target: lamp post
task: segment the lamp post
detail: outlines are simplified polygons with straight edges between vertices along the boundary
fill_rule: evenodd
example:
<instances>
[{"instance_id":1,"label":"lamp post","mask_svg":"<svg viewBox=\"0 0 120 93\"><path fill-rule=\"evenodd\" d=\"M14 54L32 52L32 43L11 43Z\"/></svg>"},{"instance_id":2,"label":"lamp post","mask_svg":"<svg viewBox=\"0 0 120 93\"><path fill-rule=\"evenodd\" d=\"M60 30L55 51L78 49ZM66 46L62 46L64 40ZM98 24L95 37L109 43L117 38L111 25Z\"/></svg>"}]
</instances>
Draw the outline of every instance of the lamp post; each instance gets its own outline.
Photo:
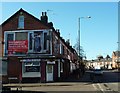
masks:
<instances>
[{"instance_id":1,"label":"lamp post","mask_svg":"<svg viewBox=\"0 0 120 93\"><path fill-rule=\"evenodd\" d=\"M79 17L78 20L78 28L79 26L78 31L78 43L79 43L78 48L79 58L79 62L80 60L80 20L83 19L87 19L85 18L90 19L92 17L88 16L86 17Z\"/></svg>"}]
</instances>

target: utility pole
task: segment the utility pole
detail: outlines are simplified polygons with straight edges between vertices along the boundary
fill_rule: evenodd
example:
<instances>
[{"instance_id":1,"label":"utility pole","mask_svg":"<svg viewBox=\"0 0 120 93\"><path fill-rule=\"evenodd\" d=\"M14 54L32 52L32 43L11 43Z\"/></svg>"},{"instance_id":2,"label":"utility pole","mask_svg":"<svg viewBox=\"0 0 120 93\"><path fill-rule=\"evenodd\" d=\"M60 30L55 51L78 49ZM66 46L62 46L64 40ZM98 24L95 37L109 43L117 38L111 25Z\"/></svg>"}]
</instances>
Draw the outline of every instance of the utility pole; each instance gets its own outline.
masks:
<instances>
[{"instance_id":1,"label":"utility pole","mask_svg":"<svg viewBox=\"0 0 120 93\"><path fill-rule=\"evenodd\" d=\"M83 19L87 18L90 19L92 17L88 16L86 17L79 17L78 20L78 50L79 60L80 62L80 20Z\"/></svg>"},{"instance_id":2,"label":"utility pole","mask_svg":"<svg viewBox=\"0 0 120 93\"><path fill-rule=\"evenodd\" d=\"M78 48L79 58L79 62L80 60L80 16L78 19Z\"/></svg>"}]
</instances>

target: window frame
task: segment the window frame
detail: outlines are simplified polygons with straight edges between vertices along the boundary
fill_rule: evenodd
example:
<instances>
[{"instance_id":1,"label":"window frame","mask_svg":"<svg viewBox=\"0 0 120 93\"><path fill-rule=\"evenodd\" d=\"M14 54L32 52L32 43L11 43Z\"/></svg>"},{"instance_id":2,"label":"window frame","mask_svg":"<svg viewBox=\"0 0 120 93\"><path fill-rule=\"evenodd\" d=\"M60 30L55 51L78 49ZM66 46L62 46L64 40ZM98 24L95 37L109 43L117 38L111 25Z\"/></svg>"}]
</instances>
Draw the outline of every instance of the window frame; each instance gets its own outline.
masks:
<instances>
[{"instance_id":1,"label":"window frame","mask_svg":"<svg viewBox=\"0 0 120 93\"><path fill-rule=\"evenodd\" d=\"M24 29L24 19L25 19L24 15L20 15L18 18L18 28L20 29ZM22 16L23 18L23 20L19 20L21 19Z\"/></svg>"},{"instance_id":2,"label":"window frame","mask_svg":"<svg viewBox=\"0 0 120 93\"><path fill-rule=\"evenodd\" d=\"M51 44L52 46L51 36L50 36L51 34L52 30L51 29L47 30L49 29L45 29L43 30L21 30L9 31L5 31L4 34L4 43L5 41L4 48L4 53L2 54L7 55L8 55L7 45L6 41L7 43L7 35L9 34L13 34L14 36L13 40L15 40L15 33L20 32L27 32L28 34L28 39L27 37L28 43L28 53L35 53L34 50L34 40L32 40L33 44L32 43L32 48L33 49L29 50L29 37L32 32L32 37L33 35L34 36L34 32L40 32L38 31L42 32L40 31L44 32L41 34L43 34L41 42L42 40L43 44L42 42L41 44L43 48L42 47L42 51L40 52L35 52L38 53L43 53L45 55L49 55L45 53L47 52L46 51L50 51L50 56L52 54L51 50L52 52L52 47ZM44 42L44 33L46 33L48 34L46 35L51 37L49 38L51 39L47 40L47 49L45 50L44 51L44 46L43 46L44 44L43 40ZM12 56L19 56L17 55L21 56L24 56L24 54L16 54ZM51 49L49 50L50 47ZM34 38L34 37L33 37L33 38Z\"/></svg>"},{"instance_id":3,"label":"window frame","mask_svg":"<svg viewBox=\"0 0 120 93\"><path fill-rule=\"evenodd\" d=\"M5 41L4 48L4 55L8 55L8 51L7 46L8 48L7 41L8 41L7 38L8 34L13 34L13 40L15 40L15 32L5 32L4 35L4 43Z\"/></svg>"}]
</instances>

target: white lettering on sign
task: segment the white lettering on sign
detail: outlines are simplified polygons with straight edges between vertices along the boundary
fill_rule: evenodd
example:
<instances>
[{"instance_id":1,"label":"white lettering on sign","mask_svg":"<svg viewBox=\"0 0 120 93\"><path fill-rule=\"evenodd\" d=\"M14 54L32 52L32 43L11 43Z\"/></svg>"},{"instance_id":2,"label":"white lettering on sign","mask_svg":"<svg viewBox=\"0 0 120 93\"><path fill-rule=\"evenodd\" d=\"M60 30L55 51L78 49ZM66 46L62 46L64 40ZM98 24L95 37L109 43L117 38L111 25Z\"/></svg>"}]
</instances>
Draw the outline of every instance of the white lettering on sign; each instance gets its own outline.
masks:
<instances>
[{"instance_id":1,"label":"white lettering on sign","mask_svg":"<svg viewBox=\"0 0 120 93\"><path fill-rule=\"evenodd\" d=\"M47 64L55 64L55 61L51 62L48 61Z\"/></svg>"}]
</instances>

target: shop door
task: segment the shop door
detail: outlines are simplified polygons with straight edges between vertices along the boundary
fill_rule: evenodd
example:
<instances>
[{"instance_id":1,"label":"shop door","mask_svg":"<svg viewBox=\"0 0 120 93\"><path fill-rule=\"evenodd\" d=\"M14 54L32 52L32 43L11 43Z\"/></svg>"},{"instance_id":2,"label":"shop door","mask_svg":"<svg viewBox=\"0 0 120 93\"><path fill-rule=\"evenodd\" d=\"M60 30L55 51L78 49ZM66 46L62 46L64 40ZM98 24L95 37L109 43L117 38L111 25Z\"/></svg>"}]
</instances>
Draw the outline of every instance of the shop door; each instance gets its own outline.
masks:
<instances>
[{"instance_id":1,"label":"shop door","mask_svg":"<svg viewBox=\"0 0 120 93\"><path fill-rule=\"evenodd\" d=\"M46 66L46 75L47 73L46 77L46 81L53 81L53 65L49 64Z\"/></svg>"}]
</instances>

